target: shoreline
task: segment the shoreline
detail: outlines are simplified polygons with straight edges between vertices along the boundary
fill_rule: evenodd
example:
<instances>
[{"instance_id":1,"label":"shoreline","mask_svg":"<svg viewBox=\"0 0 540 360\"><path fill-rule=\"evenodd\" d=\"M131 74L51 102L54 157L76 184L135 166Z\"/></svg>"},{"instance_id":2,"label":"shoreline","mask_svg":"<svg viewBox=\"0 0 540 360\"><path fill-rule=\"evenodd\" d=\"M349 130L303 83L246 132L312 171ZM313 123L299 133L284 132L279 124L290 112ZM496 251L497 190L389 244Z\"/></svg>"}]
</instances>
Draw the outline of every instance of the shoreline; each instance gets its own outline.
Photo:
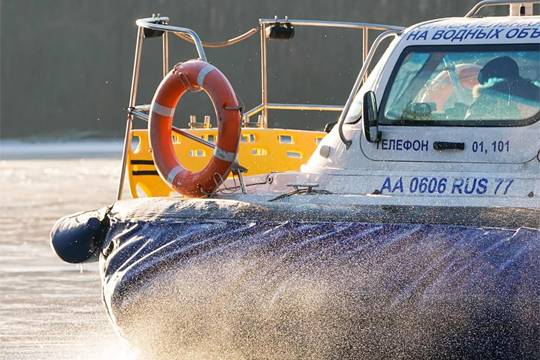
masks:
<instances>
[{"instance_id":1,"label":"shoreline","mask_svg":"<svg viewBox=\"0 0 540 360\"><path fill-rule=\"evenodd\" d=\"M40 160L63 159L100 158L121 158L123 147L123 140L89 140L75 141L71 140L67 141L52 141L32 142L20 140L0 140L0 160Z\"/></svg>"}]
</instances>

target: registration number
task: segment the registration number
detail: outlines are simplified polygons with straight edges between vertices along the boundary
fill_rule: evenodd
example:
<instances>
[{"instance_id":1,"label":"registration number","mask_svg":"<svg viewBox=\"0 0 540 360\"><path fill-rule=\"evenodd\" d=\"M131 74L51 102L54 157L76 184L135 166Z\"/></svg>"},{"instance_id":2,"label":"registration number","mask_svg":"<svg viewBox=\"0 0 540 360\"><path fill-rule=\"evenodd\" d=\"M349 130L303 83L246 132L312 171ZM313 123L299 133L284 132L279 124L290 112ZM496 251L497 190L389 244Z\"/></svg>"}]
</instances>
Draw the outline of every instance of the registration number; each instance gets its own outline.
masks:
<instances>
[{"instance_id":1,"label":"registration number","mask_svg":"<svg viewBox=\"0 0 540 360\"><path fill-rule=\"evenodd\" d=\"M444 194L467 195L507 195L515 179L505 178L492 179L483 177L410 177L386 177L378 192L382 194L395 193L424 194L433 194L440 195Z\"/></svg>"}]
</instances>

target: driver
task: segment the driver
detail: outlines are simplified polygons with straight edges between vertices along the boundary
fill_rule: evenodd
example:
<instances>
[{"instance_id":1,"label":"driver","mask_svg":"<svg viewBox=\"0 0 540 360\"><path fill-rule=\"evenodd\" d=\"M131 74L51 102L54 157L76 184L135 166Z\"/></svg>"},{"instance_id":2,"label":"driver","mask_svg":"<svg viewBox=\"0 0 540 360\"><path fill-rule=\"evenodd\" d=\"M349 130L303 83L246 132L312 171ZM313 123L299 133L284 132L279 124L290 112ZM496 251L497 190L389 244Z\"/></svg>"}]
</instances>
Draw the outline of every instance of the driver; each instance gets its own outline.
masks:
<instances>
[{"instance_id":1,"label":"driver","mask_svg":"<svg viewBox=\"0 0 540 360\"><path fill-rule=\"evenodd\" d=\"M503 56L490 60L480 71L478 75L479 84L473 90L474 101L467 112L466 119L478 120L499 118L504 119L520 119L520 112L517 103L531 102L538 102L540 99L540 88L530 81L521 77L517 63L511 58L507 56Z\"/></svg>"}]
</instances>

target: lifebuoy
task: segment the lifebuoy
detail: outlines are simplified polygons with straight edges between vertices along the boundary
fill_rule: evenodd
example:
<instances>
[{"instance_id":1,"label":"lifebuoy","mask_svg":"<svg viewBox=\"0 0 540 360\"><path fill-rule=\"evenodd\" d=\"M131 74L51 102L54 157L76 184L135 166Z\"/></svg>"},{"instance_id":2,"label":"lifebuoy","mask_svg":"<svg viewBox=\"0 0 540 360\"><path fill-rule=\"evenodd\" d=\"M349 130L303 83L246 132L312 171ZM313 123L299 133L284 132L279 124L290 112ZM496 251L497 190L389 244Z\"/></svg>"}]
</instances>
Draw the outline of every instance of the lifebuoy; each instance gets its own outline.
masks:
<instances>
[{"instance_id":1,"label":"lifebuoy","mask_svg":"<svg viewBox=\"0 0 540 360\"><path fill-rule=\"evenodd\" d=\"M460 64L455 67L455 71L458 79L458 83L454 84L449 72L445 70L440 72L432 81L430 85L426 90L421 99L421 102L432 102L436 104L436 111L444 111L447 102L453 94L454 96L459 91L468 92L466 98L471 99L472 90L478 83L477 77L481 67L475 64ZM456 85L461 87L461 89L456 89Z\"/></svg>"},{"instance_id":2,"label":"lifebuoy","mask_svg":"<svg viewBox=\"0 0 540 360\"><path fill-rule=\"evenodd\" d=\"M187 196L202 197L212 194L228 175L237 155L241 126L241 112L237 98L231 85L225 76L214 66L201 60L192 60L177 64L162 81L158 87L151 104L149 124L149 135L153 158L160 177L174 190ZM218 119L218 133L216 146L212 157L206 167L199 172L193 173L182 166L176 157L172 141L172 128L174 111L180 99L188 90L198 91L203 90L208 94L213 104Z\"/></svg>"}]
</instances>

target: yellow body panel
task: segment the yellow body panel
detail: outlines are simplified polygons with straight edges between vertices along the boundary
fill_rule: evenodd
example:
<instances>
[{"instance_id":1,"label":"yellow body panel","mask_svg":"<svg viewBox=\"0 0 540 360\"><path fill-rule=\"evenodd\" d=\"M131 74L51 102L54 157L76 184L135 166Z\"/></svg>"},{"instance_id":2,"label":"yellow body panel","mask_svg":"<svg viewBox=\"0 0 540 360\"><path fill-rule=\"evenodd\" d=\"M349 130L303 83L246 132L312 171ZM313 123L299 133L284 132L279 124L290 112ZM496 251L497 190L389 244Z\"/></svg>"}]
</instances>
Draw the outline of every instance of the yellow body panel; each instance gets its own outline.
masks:
<instances>
[{"instance_id":1,"label":"yellow body panel","mask_svg":"<svg viewBox=\"0 0 540 360\"><path fill-rule=\"evenodd\" d=\"M238 160L240 165L248 169L246 176L296 170L308 160L320 141L327 133L317 131L295 130L268 128L242 128ZM157 173L152 157L147 130L132 130L132 145L128 152L128 159L127 169L131 193L133 198L143 196L168 196L171 190ZM173 133L173 143L178 159L184 167L194 172L201 170L208 162L213 153L212 149L180 135ZM189 133L196 135L210 142L216 142L217 128L204 128L202 129L188 129Z\"/></svg>"}]
</instances>

